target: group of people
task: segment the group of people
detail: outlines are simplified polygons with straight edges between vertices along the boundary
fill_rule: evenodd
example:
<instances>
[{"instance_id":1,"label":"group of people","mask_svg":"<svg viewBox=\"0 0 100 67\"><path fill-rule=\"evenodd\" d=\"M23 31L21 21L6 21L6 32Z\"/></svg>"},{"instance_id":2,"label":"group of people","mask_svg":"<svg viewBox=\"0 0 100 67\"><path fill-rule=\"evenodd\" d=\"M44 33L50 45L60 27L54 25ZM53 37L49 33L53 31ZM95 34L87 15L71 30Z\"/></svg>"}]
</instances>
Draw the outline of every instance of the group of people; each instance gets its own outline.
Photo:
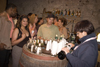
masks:
<instances>
[{"instance_id":1,"label":"group of people","mask_svg":"<svg viewBox=\"0 0 100 67\"><path fill-rule=\"evenodd\" d=\"M52 15L54 14L49 14L46 18L47 22L45 23L43 23L43 18L38 18L38 16L36 14L30 13L27 15L21 15L18 19L16 24L15 26L12 18L16 16L17 12L17 7L13 4L8 4L5 11L4 12L0 14L0 67L8 67L9 59L10 52L12 52L12 58L13 67L18 67L19 62L24 44L26 44L30 37L31 38L35 38L33 37L41 38L49 40L51 39L55 39L55 37L57 34L59 38L62 34L66 40L68 38L67 31L66 27L65 27L67 24L67 22L65 18L57 18L59 17ZM97 51L97 44L94 32L94 28L91 22L87 20L83 20L83 21L78 22L75 27L75 32L76 32L78 37L80 38L81 44L77 46L71 43L68 44L72 46L70 47L79 47L74 50L72 54L71 54L67 48L62 48L63 52L64 50L66 54L66 56L69 62L67 67L95 67L96 62L98 54ZM12 48L12 51L11 50Z\"/></svg>"},{"instance_id":2,"label":"group of people","mask_svg":"<svg viewBox=\"0 0 100 67\"><path fill-rule=\"evenodd\" d=\"M9 61L9 56L11 52L12 55L13 67L18 67L19 62L22 51L22 49L24 45L25 44L26 44L30 37L31 38L35 38L33 37L48 39L46 40L54 39L57 34L59 38L61 33L62 35L63 33L64 32L62 28L63 28L63 24L64 26L66 22L67 23L64 18L60 19L59 18L59 22L58 22L58 18L56 17L52 14L50 14L46 17L47 23L44 24L43 18L40 17L39 19L38 16L36 14L30 13L27 15L20 15L17 20L17 22L15 21L17 16L17 7L13 4L8 4L5 11L4 12L0 14L0 54L1 52L0 57L0 67L6 67L8 65ZM54 23L54 19L56 19L57 25L52 24ZM67 33L66 30L65 32ZM66 33L65 36L66 38ZM57 24L59 23L59 25ZM11 50L12 48L12 52Z\"/></svg>"}]
</instances>

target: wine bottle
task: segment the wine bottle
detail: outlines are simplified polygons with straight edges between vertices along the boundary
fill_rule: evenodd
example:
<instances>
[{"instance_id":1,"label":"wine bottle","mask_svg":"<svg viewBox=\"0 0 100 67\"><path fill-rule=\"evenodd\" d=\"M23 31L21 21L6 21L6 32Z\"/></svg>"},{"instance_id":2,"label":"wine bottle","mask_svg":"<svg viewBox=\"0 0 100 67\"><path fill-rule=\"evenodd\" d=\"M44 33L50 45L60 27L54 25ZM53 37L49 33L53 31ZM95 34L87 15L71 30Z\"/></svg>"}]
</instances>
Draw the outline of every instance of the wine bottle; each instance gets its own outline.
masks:
<instances>
[{"instance_id":1,"label":"wine bottle","mask_svg":"<svg viewBox=\"0 0 100 67\"><path fill-rule=\"evenodd\" d=\"M31 45L31 52L33 52L34 45Z\"/></svg>"},{"instance_id":2,"label":"wine bottle","mask_svg":"<svg viewBox=\"0 0 100 67\"><path fill-rule=\"evenodd\" d=\"M36 44L38 47L39 43L39 39L36 40Z\"/></svg>"},{"instance_id":3,"label":"wine bottle","mask_svg":"<svg viewBox=\"0 0 100 67\"><path fill-rule=\"evenodd\" d=\"M60 37L60 40L62 40L63 36L62 38L62 34Z\"/></svg>"},{"instance_id":4,"label":"wine bottle","mask_svg":"<svg viewBox=\"0 0 100 67\"><path fill-rule=\"evenodd\" d=\"M53 9L52 14L55 14L55 9Z\"/></svg>"},{"instance_id":5,"label":"wine bottle","mask_svg":"<svg viewBox=\"0 0 100 67\"><path fill-rule=\"evenodd\" d=\"M42 53L41 43L40 42L37 48L37 52L35 53L39 54Z\"/></svg>"},{"instance_id":6,"label":"wine bottle","mask_svg":"<svg viewBox=\"0 0 100 67\"><path fill-rule=\"evenodd\" d=\"M81 11L79 9L78 13L78 17L82 16L81 15Z\"/></svg>"},{"instance_id":7,"label":"wine bottle","mask_svg":"<svg viewBox=\"0 0 100 67\"><path fill-rule=\"evenodd\" d=\"M58 8L58 15L60 15L60 10Z\"/></svg>"},{"instance_id":8,"label":"wine bottle","mask_svg":"<svg viewBox=\"0 0 100 67\"><path fill-rule=\"evenodd\" d=\"M55 12L56 16L58 12L56 8Z\"/></svg>"},{"instance_id":9,"label":"wine bottle","mask_svg":"<svg viewBox=\"0 0 100 67\"><path fill-rule=\"evenodd\" d=\"M72 12L72 16L74 16L74 9Z\"/></svg>"},{"instance_id":10,"label":"wine bottle","mask_svg":"<svg viewBox=\"0 0 100 67\"><path fill-rule=\"evenodd\" d=\"M27 44L27 48L30 49L31 49L31 46L33 42L32 38L30 38Z\"/></svg>"},{"instance_id":11,"label":"wine bottle","mask_svg":"<svg viewBox=\"0 0 100 67\"><path fill-rule=\"evenodd\" d=\"M56 34L55 39L57 42L58 38L58 35Z\"/></svg>"},{"instance_id":12,"label":"wine bottle","mask_svg":"<svg viewBox=\"0 0 100 67\"><path fill-rule=\"evenodd\" d=\"M65 9L65 15L67 15L67 9Z\"/></svg>"},{"instance_id":13,"label":"wine bottle","mask_svg":"<svg viewBox=\"0 0 100 67\"><path fill-rule=\"evenodd\" d=\"M44 43L45 47L47 45L48 41L49 40L45 40Z\"/></svg>"},{"instance_id":14,"label":"wine bottle","mask_svg":"<svg viewBox=\"0 0 100 67\"><path fill-rule=\"evenodd\" d=\"M77 18L78 14L78 12L77 10L75 15L76 15Z\"/></svg>"},{"instance_id":15,"label":"wine bottle","mask_svg":"<svg viewBox=\"0 0 100 67\"><path fill-rule=\"evenodd\" d=\"M75 43L75 34L73 33L71 33L70 39L70 43L76 44Z\"/></svg>"},{"instance_id":16,"label":"wine bottle","mask_svg":"<svg viewBox=\"0 0 100 67\"><path fill-rule=\"evenodd\" d=\"M63 15L63 10L61 10L61 15Z\"/></svg>"},{"instance_id":17,"label":"wine bottle","mask_svg":"<svg viewBox=\"0 0 100 67\"><path fill-rule=\"evenodd\" d=\"M67 15L71 16L70 15L70 8L67 13Z\"/></svg>"},{"instance_id":18,"label":"wine bottle","mask_svg":"<svg viewBox=\"0 0 100 67\"><path fill-rule=\"evenodd\" d=\"M66 12L67 11L63 10L63 16L65 16Z\"/></svg>"},{"instance_id":19,"label":"wine bottle","mask_svg":"<svg viewBox=\"0 0 100 67\"><path fill-rule=\"evenodd\" d=\"M44 43L43 39L40 40L40 41L40 42L43 47Z\"/></svg>"}]
</instances>

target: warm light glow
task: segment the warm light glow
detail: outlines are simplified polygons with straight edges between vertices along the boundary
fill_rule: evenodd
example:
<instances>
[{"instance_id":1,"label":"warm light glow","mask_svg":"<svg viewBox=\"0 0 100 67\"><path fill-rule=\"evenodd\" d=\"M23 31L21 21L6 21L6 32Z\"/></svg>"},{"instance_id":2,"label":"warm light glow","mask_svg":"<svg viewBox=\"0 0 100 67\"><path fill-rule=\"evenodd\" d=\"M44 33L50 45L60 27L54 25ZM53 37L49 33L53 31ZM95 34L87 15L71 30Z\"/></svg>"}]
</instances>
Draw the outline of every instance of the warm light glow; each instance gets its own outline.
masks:
<instances>
[{"instance_id":1,"label":"warm light glow","mask_svg":"<svg viewBox=\"0 0 100 67\"><path fill-rule=\"evenodd\" d=\"M97 36L97 42L100 42L100 32Z\"/></svg>"}]
</instances>

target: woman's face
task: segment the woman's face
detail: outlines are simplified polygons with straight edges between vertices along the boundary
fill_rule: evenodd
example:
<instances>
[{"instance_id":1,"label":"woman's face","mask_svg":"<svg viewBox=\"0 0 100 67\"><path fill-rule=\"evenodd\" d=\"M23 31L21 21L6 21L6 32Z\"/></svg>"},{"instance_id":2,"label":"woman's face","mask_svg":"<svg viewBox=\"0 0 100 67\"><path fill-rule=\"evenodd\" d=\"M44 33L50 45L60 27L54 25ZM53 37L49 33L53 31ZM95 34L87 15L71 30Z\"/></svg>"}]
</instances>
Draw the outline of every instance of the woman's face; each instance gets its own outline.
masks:
<instances>
[{"instance_id":1,"label":"woman's face","mask_svg":"<svg viewBox=\"0 0 100 67\"><path fill-rule=\"evenodd\" d=\"M38 19L38 17L35 17L34 22L37 23Z\"/></svg>"},{"instance_id":2,"label":"woman's face","mask_svg":"<svg viewBox=\"0 0 100 67\"><path fill-rule=\"evenodd\" d=\"M81 32L77 32L77 36L80 38L82 38L87 35L87 32L83 32L85 31Z\"/></svg>"},{"instance_id":3,"label":"woman's face","mask_svg":"<svg viewBox=\"0 0 100 67\"><path fill-rule=\"evenodd\" d=\"M25 27L28 25L28 19L27 18L23 18L21 22L21 25Z\"/></svg>"},{"instance_id":4,"label":"woman's face","mask_svg":"<svg viewBox=\"0 0 100 67\"><path fill-rule=\"evenodd\" d=\"M60 19L59 21L58 19L58 26L62 26L63 24Z\"/></svg>"}]
</instances>

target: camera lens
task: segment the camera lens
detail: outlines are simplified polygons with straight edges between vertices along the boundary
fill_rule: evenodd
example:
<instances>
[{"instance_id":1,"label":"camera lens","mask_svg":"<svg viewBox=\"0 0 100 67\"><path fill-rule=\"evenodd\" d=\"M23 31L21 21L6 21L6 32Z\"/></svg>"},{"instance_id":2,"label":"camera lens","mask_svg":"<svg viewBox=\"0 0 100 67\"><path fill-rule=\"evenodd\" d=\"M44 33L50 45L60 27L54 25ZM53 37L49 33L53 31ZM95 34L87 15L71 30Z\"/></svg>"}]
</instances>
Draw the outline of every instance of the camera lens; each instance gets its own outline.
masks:
<instances>
[{"instance_id":1,"label":"camera lens","mask_svg":"<svg viewBox=\"0 0 100 67\"><path fill-rule=\"evenodd\" d=\"M66 56L64 51L60 51L58 54L58 58L61 60L63 60Z\"/></svg>"}]
</instances>

